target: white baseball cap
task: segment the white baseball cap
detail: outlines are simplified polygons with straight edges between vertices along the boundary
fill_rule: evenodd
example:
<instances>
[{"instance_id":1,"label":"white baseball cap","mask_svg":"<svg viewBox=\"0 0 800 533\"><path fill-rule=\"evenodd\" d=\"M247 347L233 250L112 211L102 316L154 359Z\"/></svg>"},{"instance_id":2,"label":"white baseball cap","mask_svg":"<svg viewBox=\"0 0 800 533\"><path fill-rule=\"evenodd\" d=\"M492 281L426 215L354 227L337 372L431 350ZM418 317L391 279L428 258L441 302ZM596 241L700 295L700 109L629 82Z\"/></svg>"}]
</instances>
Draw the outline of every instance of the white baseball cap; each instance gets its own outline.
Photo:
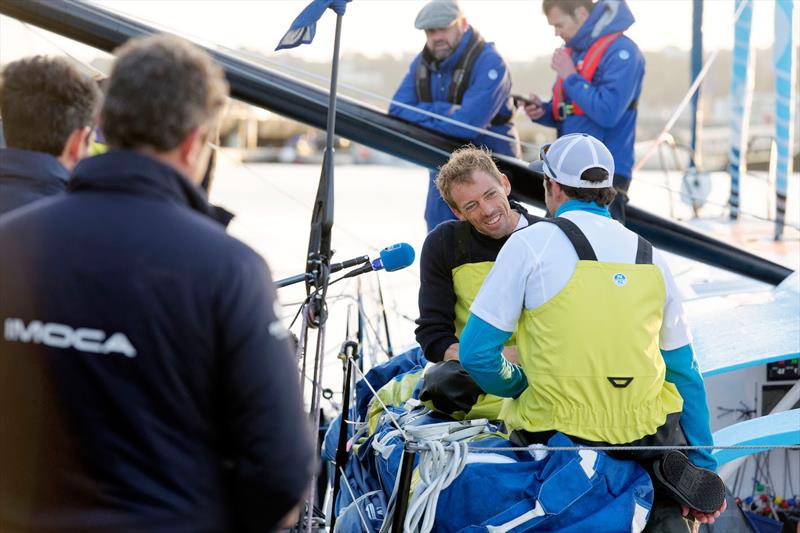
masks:
<instances>
[{"instance_id":1,"label":"white baseball cap","mask_svg":"<svg viewBox=\"0 0 800 533\"><path fill-rule=\"evenodd\" d=\"M540 153L540 159L532 162L528 167L535 171L543 173L549 178L563 185L578 188L605 188L613 186L614 164L613 157L607 147L601 142L588 134L578 133L561 136L551 144L542 146ZM587 169L602 168L608 173L607 179L600 181L589 181L580 178Z\"/></svg>"}]
</instances>

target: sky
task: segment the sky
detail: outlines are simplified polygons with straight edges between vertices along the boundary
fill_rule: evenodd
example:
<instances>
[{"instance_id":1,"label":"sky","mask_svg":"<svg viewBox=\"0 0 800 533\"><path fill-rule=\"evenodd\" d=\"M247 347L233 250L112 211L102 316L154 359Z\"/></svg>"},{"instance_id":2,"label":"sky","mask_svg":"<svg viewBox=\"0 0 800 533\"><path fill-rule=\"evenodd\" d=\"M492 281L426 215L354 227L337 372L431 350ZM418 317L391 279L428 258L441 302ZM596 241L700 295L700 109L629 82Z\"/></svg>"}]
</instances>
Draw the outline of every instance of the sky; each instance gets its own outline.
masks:
<instances>
[{"instance_id":1,"label":"sky","mask_svg":"<svg viewBox=\"0 0 800 533\"><path fill-rule=\"evenodd\" d=\"M215 43L231 48L246 47L271 53L280 38L307 2L298 0L91 0L99 5L206 43ZM549 54L561 44L541 13L541 0L462 0L462 7L467 18L487 40L494 41L502 54L510 61L522 61ZM359 52L371 56L419 51L424 43L423 33L413 27L414 18L424 2L420 0L355 0L348 5L343 25L341 52ZM692 0L628 0L637 21L627 33L644 50L661 50L669 46L688 51L691 45ZM0 16L0 63L35 53L55 53L52 41L83 61L99 54L87 47L66 43L64 39L39 30L31 31L16 21ZM733 41L734 0L704 0L704 44L707 53L719 49L731 49ZM314 43L290 51L294 55L310 60L330 61L336 17L330 10L321 18ZM753 43L758 48L769 48L773 39L774 2L770 0L754 0Z\"/></svg>"}]
</instances>

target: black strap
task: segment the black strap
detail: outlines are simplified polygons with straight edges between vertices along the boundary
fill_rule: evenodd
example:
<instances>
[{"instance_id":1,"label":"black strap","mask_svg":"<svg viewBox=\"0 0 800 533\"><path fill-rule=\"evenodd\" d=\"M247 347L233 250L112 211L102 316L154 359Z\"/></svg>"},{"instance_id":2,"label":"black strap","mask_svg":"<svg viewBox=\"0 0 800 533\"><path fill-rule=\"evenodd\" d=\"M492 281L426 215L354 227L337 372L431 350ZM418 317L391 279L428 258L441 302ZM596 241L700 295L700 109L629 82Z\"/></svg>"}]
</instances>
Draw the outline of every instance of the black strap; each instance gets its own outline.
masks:
<instances>
[{"instance_id":1,"label":"black strap","mask_svg":"<svg viewBox=\"0 0 800 533\"><path fill-rule=\"evenodd\" d=\"M586 237L577 225L568 219L559 217L543 219L543 221L555 224L565 234L572 244L578 256L579 260L590 261L597 261L596 255L591 245Z\"/></svg>"},{"instance_id":2,"label":"black strap","mask_svg":"<svg viewBox=\"0 0 800 533\"><path fill-rule=\"evenodd\" d=\"M420 102L432 102L432 97L430 87L430 70L428 57L430 54L427 50L427 48L424 48L416 67L414 80L417 99Z\"/></svg>"},{"instance_id":3,"label":"black strap","mask_svg":"<svg viewBox=\"0 0 800 533\"><path fill-rule=\"evenodd\" d=\"M454 265L459 266L468 263L470 259L471 224L467 221L457 221L455 225L454 233Z\"/></svg>"},{"instance_id":4,"label":"black strap","mask_svg":"<svg viewBox=\"0 0 800 533\"><path fill-rule=\"evenodd\" d=\"M466 46L464 51L459 58L455 67L448 91L447 100L457 105L461 104L475 63L485 44L484 40L474 28L472 34Z\"/></svg>"},{"instance_id":5,"label":"black strap","mask_svg":"<svg viewBox=\"0 0 800 533\"><path fill-rule=\"evenodd\" d=\"M652 264L653 252L652 245L646 240L642 237L638 235L638 243L635 264Z\"/></svg>"}]
</instances>

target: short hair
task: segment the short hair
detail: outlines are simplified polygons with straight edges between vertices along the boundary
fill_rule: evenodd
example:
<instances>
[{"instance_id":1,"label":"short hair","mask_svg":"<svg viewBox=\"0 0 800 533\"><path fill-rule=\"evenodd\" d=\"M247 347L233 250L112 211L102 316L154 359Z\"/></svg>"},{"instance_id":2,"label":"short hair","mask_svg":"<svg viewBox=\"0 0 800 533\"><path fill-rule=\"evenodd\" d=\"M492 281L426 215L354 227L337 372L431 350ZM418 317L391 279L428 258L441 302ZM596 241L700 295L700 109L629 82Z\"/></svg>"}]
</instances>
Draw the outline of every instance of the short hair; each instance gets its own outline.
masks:
<instances>
[{"instance_id":1,"label":"short hair","mask_svg":"<svg viewBox=\"0 0 800 533\"><path fill-rule=\"evenodd\" d=\"M559 183L561 189L567 197L587 202L594 202L602 207L610 205L615 198L617 193L615 187L597 188L581 188L564 185ZM581 179L592 182L603 181L608 178L608 173L604 168L595 167L585 170L581 175ZM550 187L550 179L545 179L545 187Z\"/></svg>"},{"instance_id":2,"label":"short hair","mask_svg":"<svg viewBox=\"0 0 800 533\"><path fill-rule=\"evenodd\" d=\"M93 126L101 93L94 81L63 58L38 55L9 63L0 75L0 109L6 145L11 148L15 148L47 153L56 156L61 155L72 132L80 128Z\"/></svg>"},{"instance_id":3,"label":"short hair","mask_svg":"<svg viewBox=\"0 0 800 533\"><path fill-rule=\"evenodd\" d=\"M108 82L104 104L101 113L101 125L104 137L112 148L132 149L148 147L160 152L166 152L178 146L194 128L205 125L211 127L225 103L229 89L222 69L205 51L183 39L164 34L132 39L116 51L117 58Z\"/></svg>"},{"instance_id":4,"label":"short hair","mask_svg":"<svg viewBox=\"0 0 800 533\"><path fill-rule=\"evenodd\" d=\"M451 192L452 186L456 184L470 184L474 182L472 175L475 170L481 170L494 177L497 182L501 183L501 175L488 150L470 145L455 150L451 155L447 163L440 167L435 183L442 197L451 208L458 209L453 199Z\"/></svg>"},{"instance_id":5,"label":"short hair","mask_svg":"<svg viewBox=\"0 0 800 533\"><path fill-rule=\"evenodd\" d=\"M589 12L591 12L595 4L592 0L543 0L542 9L546 17L553 7L557 7L566 14L574 18L576 10L580 7L584 7Z\"/></svg>"}]
</instances>

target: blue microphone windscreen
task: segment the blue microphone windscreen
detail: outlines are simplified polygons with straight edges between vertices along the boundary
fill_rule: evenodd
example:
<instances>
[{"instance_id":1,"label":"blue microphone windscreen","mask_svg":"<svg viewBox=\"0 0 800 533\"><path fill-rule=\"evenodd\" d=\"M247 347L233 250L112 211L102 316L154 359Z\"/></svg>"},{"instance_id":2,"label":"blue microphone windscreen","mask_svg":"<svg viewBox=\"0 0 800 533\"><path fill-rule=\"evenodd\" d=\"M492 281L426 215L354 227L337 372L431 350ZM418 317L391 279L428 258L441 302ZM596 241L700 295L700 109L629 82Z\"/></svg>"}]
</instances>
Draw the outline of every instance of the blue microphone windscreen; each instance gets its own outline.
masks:
<instances>
[{"instance_id":1,"label":"blue microphone windscreen","mask_svg":"<svg viewBox=\"0 0 800 533\"><path fill-rule=\"evenodd\" d=\"M406 243L399 243L387 247L380 251L380 258L385 270L390 272L410 266L414 262L415 256L415 252L412 246Z\"/></svg>"}]
</instances>

